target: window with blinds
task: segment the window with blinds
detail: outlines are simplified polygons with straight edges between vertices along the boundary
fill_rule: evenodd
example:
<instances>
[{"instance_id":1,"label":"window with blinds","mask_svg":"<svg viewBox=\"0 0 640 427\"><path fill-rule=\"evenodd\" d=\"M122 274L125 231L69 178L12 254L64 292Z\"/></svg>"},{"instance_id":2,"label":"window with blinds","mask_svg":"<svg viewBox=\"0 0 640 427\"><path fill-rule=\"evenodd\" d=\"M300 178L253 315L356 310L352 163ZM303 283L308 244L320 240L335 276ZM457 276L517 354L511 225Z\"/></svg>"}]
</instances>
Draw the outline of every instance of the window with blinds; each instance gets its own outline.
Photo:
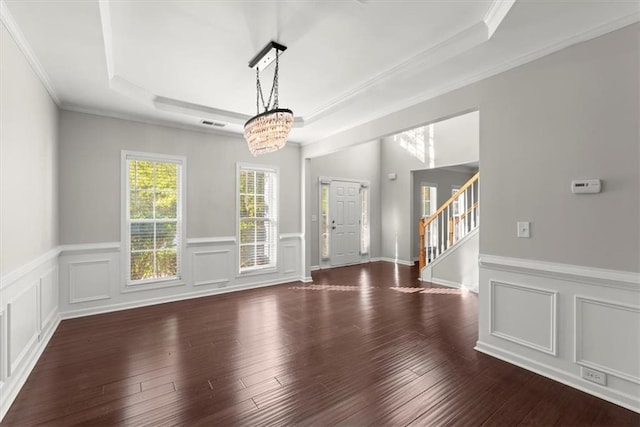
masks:
<instances>
[{"instance_id":1,"label":"window with blinds","mask_svg":"<svg viewBox=\"0 0 640 427\"><path fill-rule=\"evenodd\" d=\"M277 170L268 168L238 165L238 198L239 250L240 274L256 270L276 268L278 218L277 205Z\"/></svg>"},{"instance_id":2,"label":"window with blinds","mask_svg":"<svg viewBox=\"0 0 640 427\"><path fill-rule=\"evenodd\" d=\"M125 157L126 183L125 232L128 258L127 269L127 284L132 285L180 278L180 273L183 232L182 179L184 159L159 156L127 153Z\"/></svg>"}]
</instances>

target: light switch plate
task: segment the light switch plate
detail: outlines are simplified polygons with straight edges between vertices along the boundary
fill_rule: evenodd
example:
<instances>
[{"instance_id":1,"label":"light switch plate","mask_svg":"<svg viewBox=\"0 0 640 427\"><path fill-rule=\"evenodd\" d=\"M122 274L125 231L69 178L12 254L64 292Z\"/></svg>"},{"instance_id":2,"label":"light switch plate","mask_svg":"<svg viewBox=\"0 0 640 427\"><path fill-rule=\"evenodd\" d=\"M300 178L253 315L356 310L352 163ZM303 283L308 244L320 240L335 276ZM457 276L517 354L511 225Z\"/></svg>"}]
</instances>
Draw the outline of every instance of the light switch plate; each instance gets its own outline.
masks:
<instances>
[{"instance_id":1,"label":"light switch plate","mask_svg":"<svg viewBox=\"0 0 640 427\"><path fill-rule=\"evenodd\" d=\"M530 238L530 222L520 221L518 222L517 223L517 237L520 238Z\"/></svg>"},{"instance_id":2,"label":"light switch plate","mask_svg":"<svg viewBox=\"0 0 640 427\"><path fill-rule=\"evenodd\" d=\"M317 221L317 215L313 214L311 216L311 221L313 222Z\"/></svg>"}]
</instances>

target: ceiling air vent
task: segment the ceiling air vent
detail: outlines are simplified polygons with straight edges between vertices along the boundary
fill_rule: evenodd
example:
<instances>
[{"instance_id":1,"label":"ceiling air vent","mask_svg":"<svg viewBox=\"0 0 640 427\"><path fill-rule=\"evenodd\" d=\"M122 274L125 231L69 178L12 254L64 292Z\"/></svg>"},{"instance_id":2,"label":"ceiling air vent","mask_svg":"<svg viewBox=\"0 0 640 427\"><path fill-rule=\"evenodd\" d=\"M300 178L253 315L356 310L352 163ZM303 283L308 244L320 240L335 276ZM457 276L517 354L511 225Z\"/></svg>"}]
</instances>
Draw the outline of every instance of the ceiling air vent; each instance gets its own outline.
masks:
<instances>
[{"instance_id":1,"label":"ceiling air vent","mask_svg":"<svg viewBox=\"0 0 640 427\"><path fill-rule=\"evenodd\" d=\"M201 120L201 124L206 125L204 126L208 126L223 127L227 125L224 123L211 121L209 120Z\"/></svg>"}]
</instances>

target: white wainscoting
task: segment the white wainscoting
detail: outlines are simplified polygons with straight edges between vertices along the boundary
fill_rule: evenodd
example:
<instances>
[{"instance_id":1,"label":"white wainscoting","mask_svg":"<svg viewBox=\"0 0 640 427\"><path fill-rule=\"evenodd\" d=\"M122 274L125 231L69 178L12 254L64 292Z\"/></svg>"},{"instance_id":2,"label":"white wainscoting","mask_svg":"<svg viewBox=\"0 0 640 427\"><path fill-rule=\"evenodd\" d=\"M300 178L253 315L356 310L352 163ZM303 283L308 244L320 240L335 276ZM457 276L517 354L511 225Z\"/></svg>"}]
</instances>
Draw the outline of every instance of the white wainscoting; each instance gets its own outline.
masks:
<instances>
[{"instance_id":1,"label":"white wainscoting","mask_svg":"<svg viewBox=\"0 0 640 427\"><path fill-rule=\"evenodd\" d=\"M640 274L545 262L488 255L480 255L480 270L479 338L476 349L640 413L640 286ZM581 378L581 367L588 367L607 374L607 385L603 386Z\"/></svg>"},{"instance_id":2,"label":"white wainscoting","mask_svg":"<svg viewBox=\"0 0 640 427\"><path fill-rule=\"evenodd\" d=\"M280 235L278 268L274 271L247 276L237 275L237 246L235 237L189 238L183 260L185 286L122 292L120 242L104 242L92 244L64 245L53 249L0 278L0 420L3 418L59 324L61 318L70 318L166 302L301 280L302 276L301 248L303 236L298 233Z\"/></svg>"},{"instance_id":3,"label":"white wainscoting","mask_svg":"<svg viewBox=\"0 0 640 427\"><path fill-rule=\"evenodd\" d=\"M575 301L575 323L576 327L575 344L575 363L601 371L635 383L640 385L640 345L628 346L627 341L629 337L640 337L640 308L617 303L576 296ZM613 352L609 349L623 349L627 351ZM626 331L623 333L615 333L618 331Z\"/></svg>"},{"instance_id":4,"label":"white wainscoting","mask_svg":"<svg viewBox=\"0 0 640 427\"><path fill-rule=\"evenodd\" d=\"M193 286L215 286L219 288L224 287L230 282L233 274L234 257L229 249L219 249L215 250L201 250L192 252L192 260Z\"/></svg>"},{"instance_id":5,"label":"white wainscoting","mask_svg":"<svg viewBox=\"0 0 640 427\"><path fill-rule=\"evenodd\" d=\"M59 323L58 256L60 252L59 248L55 248L2 277L0 281L0 419L4 416L23 385Z\"/></svg>"},{"instance_id":6,"label":"white wainscoting","mask_svg":"<svg viewBox=\"0 0 640 427\"><path fill-rule=\"evenodd\" d=\"M237 262L238 250L236 238L232 236L192 238L187 240L185 252L182 257L182 286L144 289L144 285L137 286L135 291L128 289L124 292L121 281L122 259L119 243L104 243L63 246L60 258L60 312L62 318L70 318L210 295L262 286L267 286L301 280L301 254L302 235L297 233L280 234L277 269L260 274L239 275Z\"/></svg>"},{"instance_id":7,"label":"white wainscoting","mask_svg":"<svg viewBox=\"0 0 640 427\"><path fill-rule=\"evenodd\" d=\"M556 344L557 327L556 320L556 306L557 292L532 287L494 281L490 281L491 315L491 324L490 329L492 335L556 356L557 355Z\"/></svg>"},{"instance_id":8,"label":"white wainscoting","mask_svg":"<svg viewBox=\"0 0 640 427\"><path fill-rule=\"evenodd\" d=\"M95 260L69 262L68 266L69 303L78 303L106 299L110 299L110 285L112 281L110 270L111 259L97 259Z\"/></svg>"}]
</instances>

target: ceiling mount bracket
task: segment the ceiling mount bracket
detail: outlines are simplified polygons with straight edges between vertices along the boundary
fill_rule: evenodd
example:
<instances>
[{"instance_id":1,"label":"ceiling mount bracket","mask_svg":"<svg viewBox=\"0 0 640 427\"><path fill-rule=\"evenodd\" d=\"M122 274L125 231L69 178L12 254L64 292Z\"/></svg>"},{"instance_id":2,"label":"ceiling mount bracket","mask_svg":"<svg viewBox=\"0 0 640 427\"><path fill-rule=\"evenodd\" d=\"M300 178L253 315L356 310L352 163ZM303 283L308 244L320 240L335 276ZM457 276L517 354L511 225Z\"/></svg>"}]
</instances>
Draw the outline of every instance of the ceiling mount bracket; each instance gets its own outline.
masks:
<instances>
[{"instance_id":1,"label":"ceiling mount bracket","mask_svg":"<svg viewBox=\"0 0 640 427\"><path fill-rule=\"evenodd\" d=\"M285 51L287 47L278 43L274 41L270 41L249 63L249 67L253 69L258 68L258 70L264 70L276 59L276 55L278 51L281 53Z\"/></svg>"}]
</instances>

